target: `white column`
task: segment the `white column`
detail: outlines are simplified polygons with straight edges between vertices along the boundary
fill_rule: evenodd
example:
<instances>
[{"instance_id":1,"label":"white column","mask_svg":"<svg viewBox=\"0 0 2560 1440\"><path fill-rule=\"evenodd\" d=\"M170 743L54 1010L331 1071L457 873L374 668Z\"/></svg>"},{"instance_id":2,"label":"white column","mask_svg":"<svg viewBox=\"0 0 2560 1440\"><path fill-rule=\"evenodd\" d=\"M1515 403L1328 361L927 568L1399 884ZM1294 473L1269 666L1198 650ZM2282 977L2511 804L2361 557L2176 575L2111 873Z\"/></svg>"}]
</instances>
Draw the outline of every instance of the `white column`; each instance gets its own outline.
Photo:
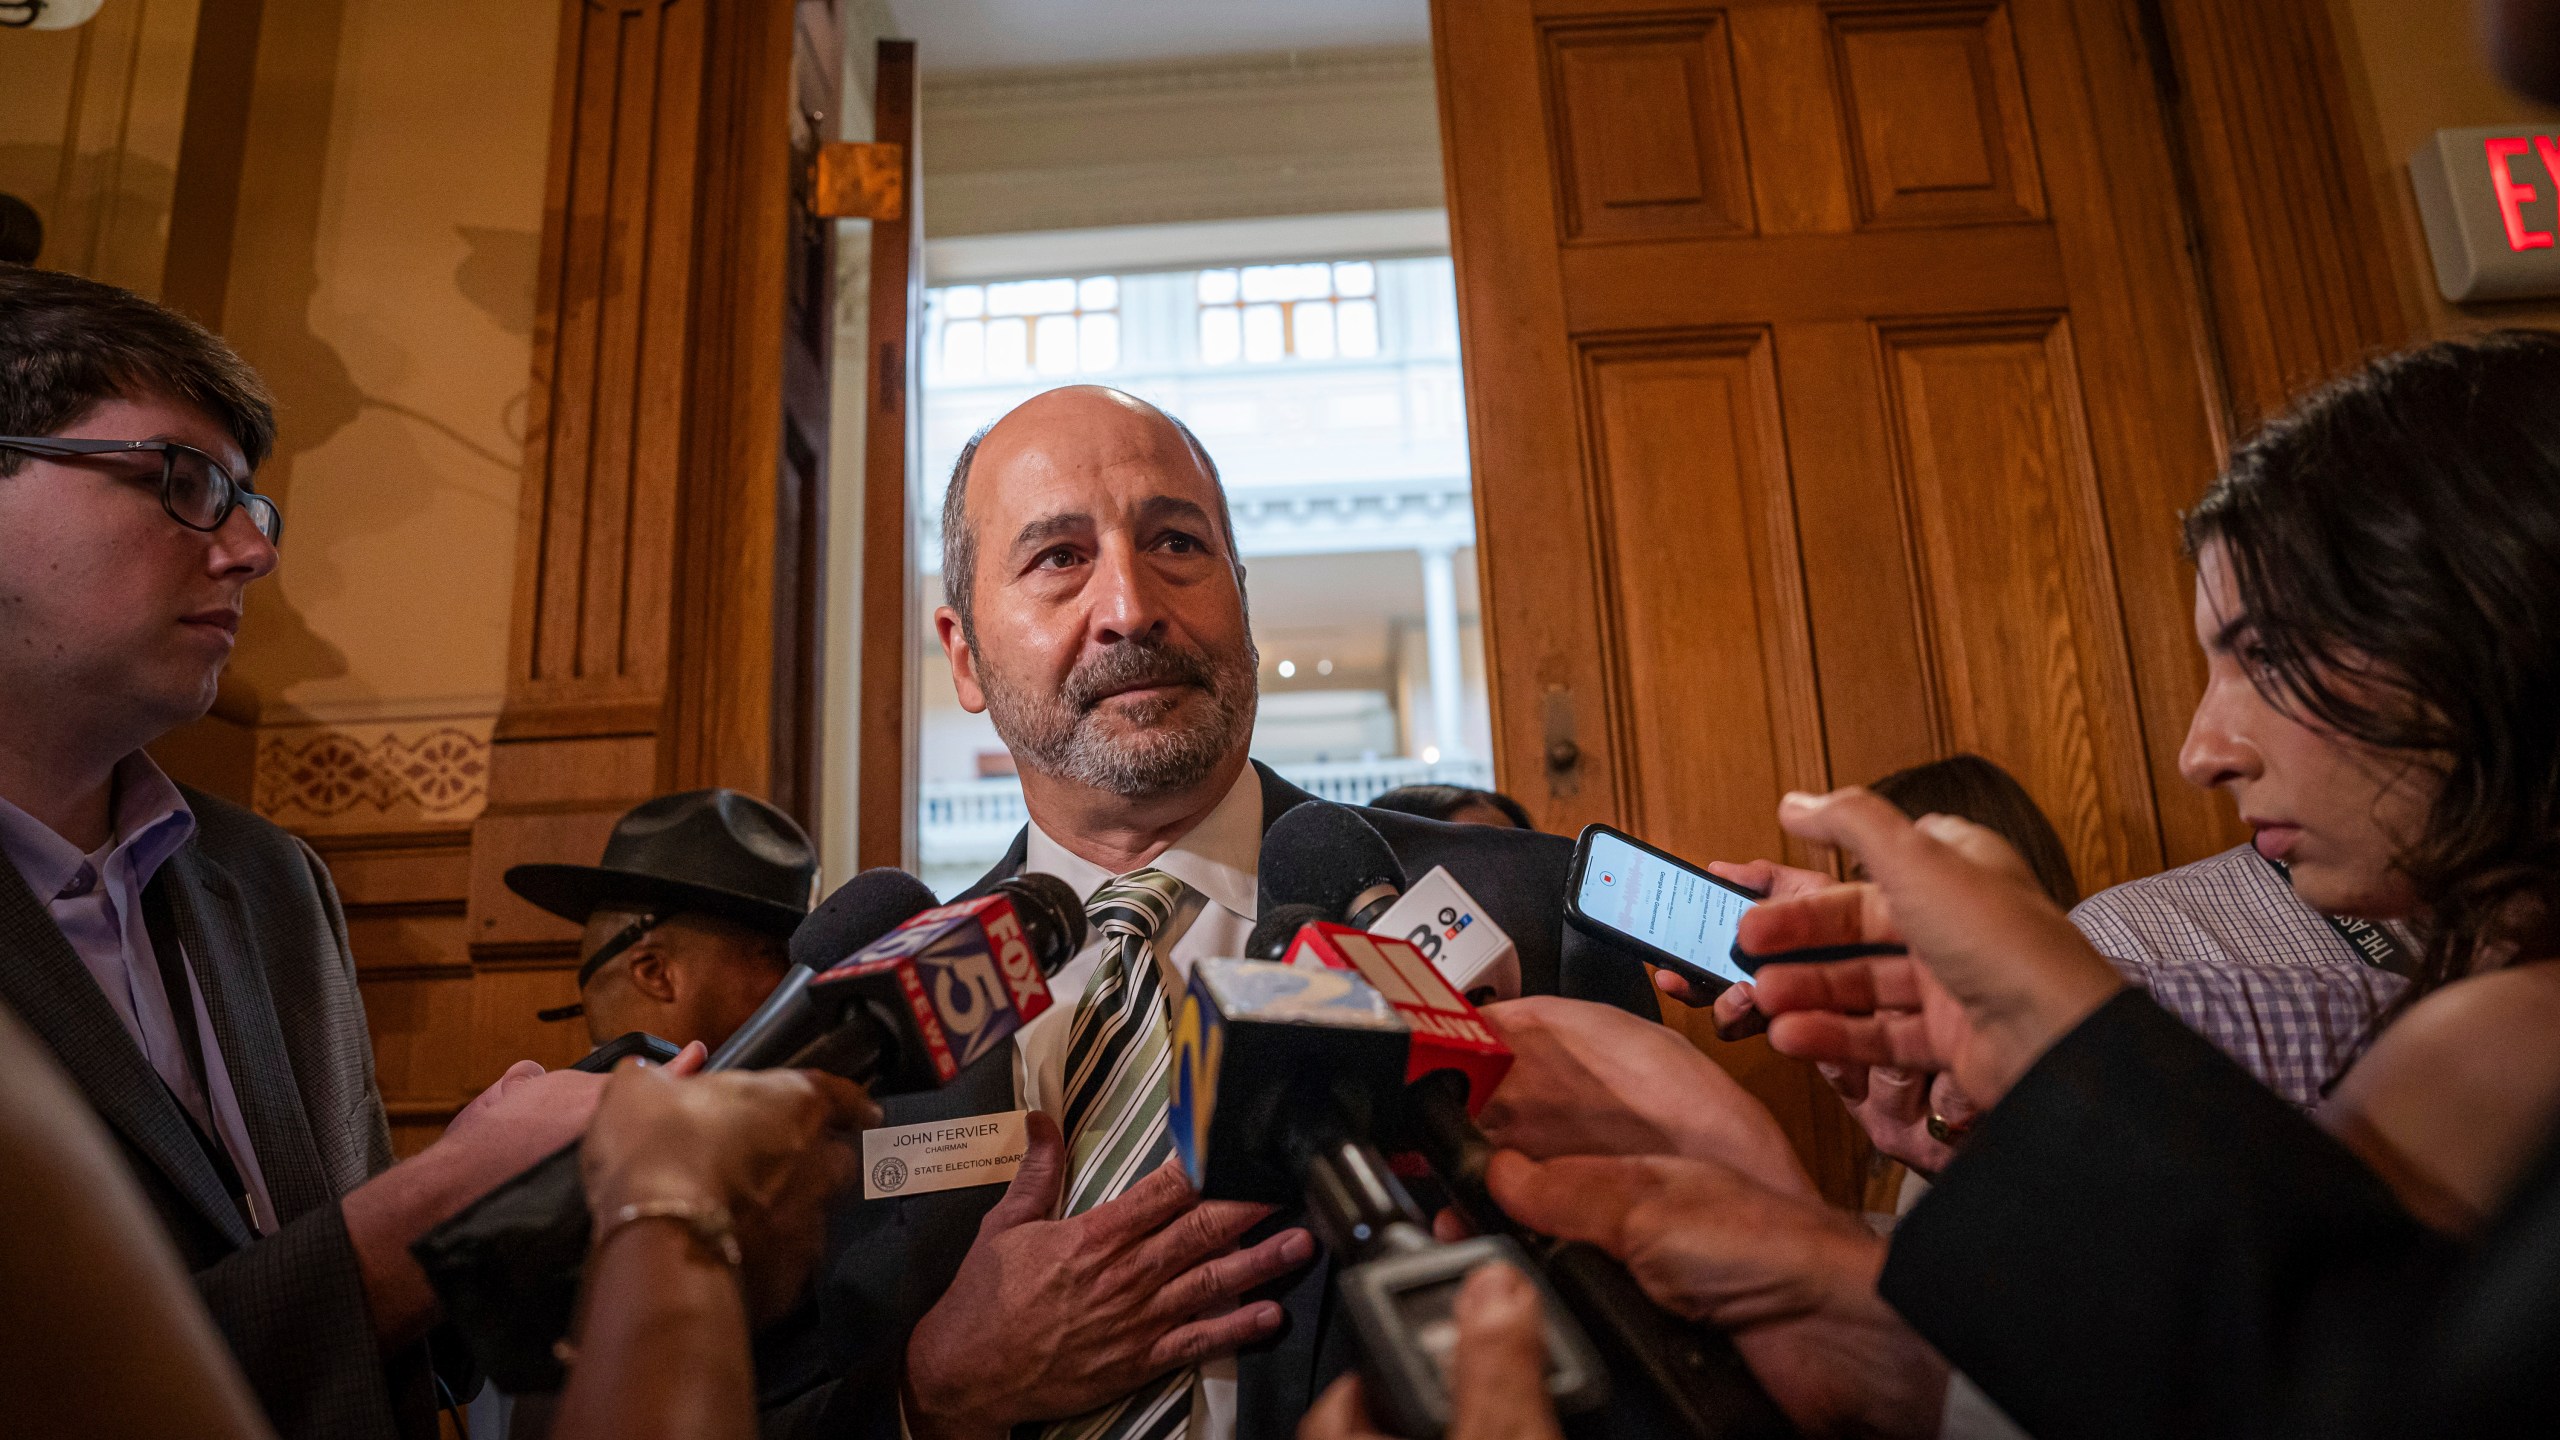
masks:
<instances>
[{"instance_id":1,"label":"white column","mask_svg":"<svg viewBox=\"0 0 2560 1440\"><path fill-rule=\"evenodd\" d=\"M1425 622L1434 736L1442 761L1457 759L1463 750L1461 719L1463 683L1457 591L1451 547L1420 548L1425 598Z\"/></svg>"}]
</instances>

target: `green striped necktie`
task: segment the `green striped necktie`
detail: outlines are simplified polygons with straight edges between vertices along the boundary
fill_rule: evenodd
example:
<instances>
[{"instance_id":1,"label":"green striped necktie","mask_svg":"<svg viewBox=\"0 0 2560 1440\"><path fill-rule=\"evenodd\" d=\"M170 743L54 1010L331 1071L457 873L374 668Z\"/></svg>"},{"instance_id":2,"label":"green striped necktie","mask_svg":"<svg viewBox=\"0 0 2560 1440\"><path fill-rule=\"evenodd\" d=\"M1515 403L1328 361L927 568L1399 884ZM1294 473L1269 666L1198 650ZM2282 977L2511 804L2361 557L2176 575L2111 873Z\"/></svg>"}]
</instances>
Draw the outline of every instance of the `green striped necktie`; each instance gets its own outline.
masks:
<instances>
[{"instance_id":1,"label":"green striped necktie","mask_svg":"<svg viewBox=\"0 0 2560 1440\"><path fill-rule=\"evenodd\" d=\"M1079 1214L1105 1203L1160 1166L1173 1151L1168 1126L1170 1037L1168 1006L1153 942L1185 893L1181 880L1149 867L1107 882L1087 903L1089 917L1104 939L1102 960L1071 1021L1066 1059L1063 1126L1070 1157L1067 1215ZM1185 1366L1099 1409L1046 1427L1043 1440L1164 1440L1186 1429L1197 1371Z\"/></svg>"}]
</instances>

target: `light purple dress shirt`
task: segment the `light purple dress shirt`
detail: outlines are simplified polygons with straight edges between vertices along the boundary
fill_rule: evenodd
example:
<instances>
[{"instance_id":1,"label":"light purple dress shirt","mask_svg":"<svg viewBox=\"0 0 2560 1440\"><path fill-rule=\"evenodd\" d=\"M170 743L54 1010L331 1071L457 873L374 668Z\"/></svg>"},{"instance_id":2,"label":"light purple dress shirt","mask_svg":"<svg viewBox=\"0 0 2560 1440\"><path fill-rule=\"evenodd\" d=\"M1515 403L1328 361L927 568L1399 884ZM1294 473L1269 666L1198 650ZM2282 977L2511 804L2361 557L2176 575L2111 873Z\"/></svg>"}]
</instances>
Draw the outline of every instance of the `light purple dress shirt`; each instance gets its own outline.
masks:
<instances>
[{"instance_id":1,"label":"light purple dress shirt","mask_svg":"<svg viewBox=\"0 0 2560 1440\"><path fill-rule=\"evenodd\" d=\"M113 833L97 851L87 854L12 803L0 797L0 849L50 914L102 991L124 1029L201 1131L223 1144L245 1187L251 1218L260 1234L273 1233L278 1223L194 968L183 961L208 1082L199 1085L181 1040L141 904L142 892L160 867L192 837L196 820L175 785L145 753L136 750L113 772Z\"/></svg>"}]
</instances>

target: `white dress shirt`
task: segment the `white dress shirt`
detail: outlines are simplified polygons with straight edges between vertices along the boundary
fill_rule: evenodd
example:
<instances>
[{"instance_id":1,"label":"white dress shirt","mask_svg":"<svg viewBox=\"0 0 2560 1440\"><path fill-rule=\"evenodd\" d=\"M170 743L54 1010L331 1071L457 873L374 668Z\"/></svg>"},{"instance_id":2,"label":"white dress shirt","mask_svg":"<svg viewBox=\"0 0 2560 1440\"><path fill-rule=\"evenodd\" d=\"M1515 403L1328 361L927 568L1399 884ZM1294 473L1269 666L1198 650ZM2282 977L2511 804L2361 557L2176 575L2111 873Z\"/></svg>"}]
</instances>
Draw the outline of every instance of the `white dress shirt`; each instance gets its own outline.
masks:
<instances>
[{"instance_id":1,"label":"white dress shirt","mask_svg":"<svg viewBox=\"0 0 2560 1440\"><path fill-rule=\"evenodd\" d=\"M85 855L66 839L7 800L0 798L0 847L92 976L127 1034L200 1130L223 1146L244 1184L252 1221L261 1234L274 1232L277 1221L200 983L182 954L180 968L185 972L207 1080L200 1086L184 1048L142 907L142 893L158 870L194 834L195 818L174 784L143 751L121 760L112 777L112 834L98 849Z\"/></svg>"},{"instance_id":2,"label":"white dress shirt","mask_svg":"<svg viewBox=\"0 0 2560 1440\"><path fill-rule=\"evenodd\" d=\"M1242 956L1256 917L1258 863L1263 831L1263 803L1259 774L1248 764L1216 809L1147 866L1182 880L1185 891L1154 943L1167 995L1179 999L1193 963L1203 957ZM1097 927L1088 944L1048 983L1056 1003L1017 1034L1017 1093L1024 1106L1062 1115L1065 1052L1072 1015L1100 962L1101 936ZM1202 1363L1188 1431L1191 1440L1232 1440L1236 1416L1236 1361L1230 1354ZM1035 822L1028 829L1025 870L1057 876L1087 900L1115 875L1062 847Z\"/></svg>"}]
</instances>

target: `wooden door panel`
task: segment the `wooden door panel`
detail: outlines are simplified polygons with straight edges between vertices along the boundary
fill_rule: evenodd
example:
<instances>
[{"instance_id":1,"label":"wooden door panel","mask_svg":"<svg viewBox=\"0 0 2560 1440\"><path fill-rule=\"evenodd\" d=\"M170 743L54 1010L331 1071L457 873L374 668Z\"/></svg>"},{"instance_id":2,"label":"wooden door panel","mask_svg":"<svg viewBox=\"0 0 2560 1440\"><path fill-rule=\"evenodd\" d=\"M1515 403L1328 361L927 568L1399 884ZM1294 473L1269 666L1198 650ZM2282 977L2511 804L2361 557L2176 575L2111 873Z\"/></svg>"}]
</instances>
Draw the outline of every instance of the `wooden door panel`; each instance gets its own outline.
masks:
<instances>
[{"instance_id":1,"label":"wooden door panel","mask_svg":"<svg viewBox=\"0 0 2560 1440\"><path fill-rule=\"evenodd\" d=\"M1541 35L1547 111L1553 139L1563 235L1566 243L1747 233L1753 226L1730 49L1721 16L1709 12L1667 20L1608 20L1548 25Z\"/></svg>"},{"instance_id":2,"label":"wooden door panel","mask_svg":"<svg viewBox=\"0 0 2560 1440\"><path fill-rule=\"evenodd\" d=\"M1924 761L1941 752L1903 519L1905 511L1877 379L1874 327L1862 321L1823 321L1780 325L1774 337L1791 466L1800 500L1797 522L1829 770L1836 783L1863 783Z\"/></svg>"},{"instance_id":3,"label":"wooden door panel","mask_svg":"<svg viewBox=\"0 0 2560 1440\"><path fill-rule=\"evenodd\" d=\"M1568 248L1560 256L1571 328L1577 333L1768 323L1774 316L1792 320L1866 320L1883 315L1969 313L2062 308L2071 300L2066 269L2050 226L2001 225L1965 228L1960 247L1939 232L1904 229L1873 233L1690 241Z\"/></svg>"},{"instance_id":4,"label":"wooden door panel","mask_svg":"<svg viewBox=\"0 0 2560 1440\"><path fill-rule=\"evenodd\" d=\"M1487 603L1482 619L1498 772L1551 831L1616 816L1617 756L1603 740L1605 674L1594 638L1603 626L1601 597L1594 581L1577 381L1563 288L1556 283L1561 227L1542 72L1543 42L1525 0L1510 0L1501 12L1433 4L1433 51L1444 78L1437 88L1442 134L1465 139L1445 145L1468 395L1469 451L1478 457L1499 456L1508 484L1475 484L1480 592L1487 597L1544 595L1544 603ZM1574 745L1573 763L1558 766L1549 759L1558 738ZM1508 285L1467 283L1473 273L1517 277ZM1501 197L1499 204L1467 205L1467 196Z\"/></svg>"},{"instance_id":5,"label":"wooden door panel","mask_svg":"<svg viewBox=\"0 0 2560 1440\"><path fill-rule=\"evenodd\" d=\"M2071 301L2069 308L2106 528L2119 581L2120 620L2137 689L2139 729L2166 864L2196 860L2247 839L2230 803L2181 780L2176 758L2201 687L2203 668L2191 631L2192 576L2182 554L2179 517L2217 472L2220 449L2212 422L2221 404L2201 283L2190 263L2191 217L2182 203L2141 34L2126 6L2087 0L2012 0L2013 20Z\"/></svg>"},{"instance_id":6,"label":"wooden door panel","mask_svg":"<svg viewBox=\"0 0 2560 1440\"><path fill-rule=\"evenodd\" d=\"M1697 859L1790 854L1773 821L1776 796L1790 786L1868 779L1967 746L2011 766L2055 816L2085 884L2103 884L2157 867L2171 814L2178 860L2216 849L2202 806L2153 793L2195 683L2177 606L2176 514L2211 473L2209 401L2175 178L2128 0L1434 0L1501 776L1550 829L1613 818ZM1836 1198L1857 1146L1817 1079L1762 1052L1706 1045L1771 1104ZM1557 745L1559 715L1578 716L1577 745Z\"/></svg>"},{"instance_id":7,"label":"wooden door panel","mask_svg":"<svg viewBox=\"0 0 2560 1440\"><path fill-rule=\"evenodd\" d=\"M1878 331L1923 621L1933 671L1939 750L1981 752L2017 775L2061 833L2084 891L2159 869L2157 829L2139 760L2132 687L2116 619L2115 590L2081 418L2067 327L2057 315L1883 326Z\"/></svg>"},{"instance_id":8,"label":"wooden door panel","mask_svg":"<svg viewBox=\"0 0 2560 1440\"><path fill-rule=\"evenodd\" d=\"M2042 218L2043 192L2005 5L1925 8L1898 6L1827 11L1827 21L1863 226L1929 225Z\"/></svg>"},{"instance_id":9,"label":"wooden door panel","mask_svg":"<svg viewBox=\"0 0 2560 1440\"><path fill-rule=\"evenodd\" d=\"M1763 235L1846 233L1855 223L1845 136L1829 76L1831 39L1822 11L1807 5L1758 5L1727 12L1739 101L1749 151L1756 157L1751 176Z\"/></svg>"},{"instance_id":10,"label":"wooden door panel","mask_svg":"<svg viewBox=\"0 0 2560 1440\"><path fill-rule=\"evenodd\" d=\"M1789 848L1767 799L1790 788L1823 788L1819 708L1812 676L1773 366L1765 331L1602 341L1583 350L1603 572L1612 595L1610 671L1616 680L1623 810L1630 825L1676 852L1696 856L1781 855Z\"/></svg>"}]
</instances>

